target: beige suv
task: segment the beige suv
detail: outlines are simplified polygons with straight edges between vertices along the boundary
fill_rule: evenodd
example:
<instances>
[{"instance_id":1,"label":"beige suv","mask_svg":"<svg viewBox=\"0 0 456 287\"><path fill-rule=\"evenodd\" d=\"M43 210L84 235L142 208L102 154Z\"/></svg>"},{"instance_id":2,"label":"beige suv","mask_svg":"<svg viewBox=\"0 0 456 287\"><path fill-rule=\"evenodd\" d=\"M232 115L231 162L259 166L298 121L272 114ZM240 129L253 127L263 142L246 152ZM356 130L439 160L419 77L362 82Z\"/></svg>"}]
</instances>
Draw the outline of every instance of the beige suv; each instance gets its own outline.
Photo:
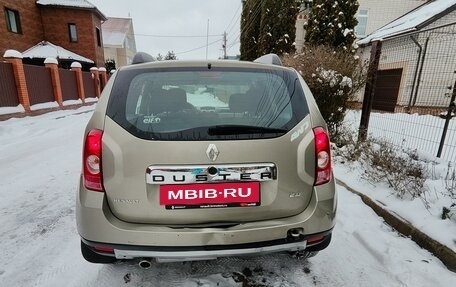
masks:
<instances>
[{"instance_id":1,"label":"beige suv","mask_svg":"<svg viewBox=\"0 0 456 287\"><path fill-rule=\"evenodd\" d=\"M256 63L233 61L180 61L148 62L148 55L138 54L132 65L119 69L109 81L86 128L83 155L83 167L77 199L77 225L81 240L81 252L87 261L95 263L109 263L119 259L139 259L141 267L149 267L152 259L160 262L214 259L220 257L287 251L302 257L312 255L328 246L334 225L337 204L335 185L331 170L330 144L326 127L311 92L305 82L295 70L283 67L276 55L259 58Z\"/></svg>"}]
</instances>

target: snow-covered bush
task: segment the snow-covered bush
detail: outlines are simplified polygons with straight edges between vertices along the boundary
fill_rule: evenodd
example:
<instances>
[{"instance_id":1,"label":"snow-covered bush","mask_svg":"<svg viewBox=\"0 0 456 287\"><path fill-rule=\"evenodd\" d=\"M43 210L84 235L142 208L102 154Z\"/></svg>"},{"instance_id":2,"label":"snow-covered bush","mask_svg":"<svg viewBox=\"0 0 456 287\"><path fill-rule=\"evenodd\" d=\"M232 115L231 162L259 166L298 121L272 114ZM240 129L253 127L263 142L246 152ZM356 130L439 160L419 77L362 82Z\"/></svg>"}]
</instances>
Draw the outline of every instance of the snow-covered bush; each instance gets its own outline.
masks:
<instances>
[{"instance_id":1,"label":"snow-covered bush","mask_svg":"<svg viewBox=\"0 0 456 287\"><path fill-rule=\"evenodd\" d=\"M351 53L343 51L336 51L329 47L323 46L307 46L301 54L291 55L284 55L283 60L285 65L295 68L303 77L309 86L316 100L322 114L328 125L330 132L333 141L337 141L337 137L341 136L339 129L345 115L349 102L353 99L355 94L363 85L365 81L365 66L355 57Z\"/></svg>"},{"instance_id":2,"label":"snow-covered bush","mask_svg":"<svg viewBox=\"0 0 456 287\"><path fill-rule=\"evenodd\" d=\"M429 176L427 164L419 159L415 152L411 151L404 151L400 148L386 141L373 138L370 138L363 142L359 142L354 133L346 127L342 127L344 132L340 139L338 146L334 145L333 154L340 161L359 162L362 169L363 178L369 182L376 184L381 182L386 183L395 191L395 195L402 199L408 199L421 198L425 204L427 188L425 183Z\"/></svg>"},{"instance_id":3,"label":"snow-covered bush","mask_svg":"<svg viewBox=\"0 0 456 287\"><path fill-rule=\"evenodd\" d=\"M451 219L456 221L456 168L449 165L448 168L445 178L445 186L447 194L451 199L452 202L450 206L444 206L442 209L442 214L441 218L444 219Z\"/></svg>"}]
</instances>

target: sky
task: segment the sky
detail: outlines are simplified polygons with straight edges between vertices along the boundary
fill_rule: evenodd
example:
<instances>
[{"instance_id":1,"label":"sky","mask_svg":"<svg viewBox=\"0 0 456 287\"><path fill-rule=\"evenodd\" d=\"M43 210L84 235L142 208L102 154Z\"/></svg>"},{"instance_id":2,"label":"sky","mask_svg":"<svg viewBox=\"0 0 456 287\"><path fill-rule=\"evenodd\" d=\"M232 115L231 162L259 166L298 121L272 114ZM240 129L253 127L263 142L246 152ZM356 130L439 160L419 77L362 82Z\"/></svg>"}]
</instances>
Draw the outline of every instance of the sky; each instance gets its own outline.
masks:
<instances>
[{"instance_id":1,"label":"sky","mask_svg":"<svg viewBox=\"0 0 456 287\"><path fill-rule=\"evenodd\" d=\"M208 59L217 59L223 55L222 48L223 32L227 31L227 45L228 55L235 55L239 54L240 15L242 10L241 0L150 0L88 0L93 4L107 17L131 17L133 21L137 50L145 52L155 56L159 53L163 55L170 51L174 51L178 59L206 59L207 27L209 19L209 36Z\"/></svg>"}]
</instances>

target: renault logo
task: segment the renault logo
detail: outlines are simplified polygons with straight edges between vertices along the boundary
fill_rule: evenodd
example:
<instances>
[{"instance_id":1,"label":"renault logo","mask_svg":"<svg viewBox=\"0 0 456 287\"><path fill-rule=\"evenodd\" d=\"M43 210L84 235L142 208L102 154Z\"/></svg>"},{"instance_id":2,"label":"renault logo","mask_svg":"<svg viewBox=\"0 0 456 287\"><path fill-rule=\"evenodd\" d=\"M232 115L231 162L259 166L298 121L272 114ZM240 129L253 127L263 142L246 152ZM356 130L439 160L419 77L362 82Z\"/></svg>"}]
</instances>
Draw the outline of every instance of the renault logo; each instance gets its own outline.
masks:
<instances>
[{"instance_id":1,"label":"renault logo","mask_svg":"<svg viewBox=\"0 0 456 287\"><path fill-rule=\"evenodd\" d=\"M216 160L219 154L219 152L215 144L210 144L207 149L206 152L207 157L211 160L214 161Z\"/></svg>"}]
</instances>

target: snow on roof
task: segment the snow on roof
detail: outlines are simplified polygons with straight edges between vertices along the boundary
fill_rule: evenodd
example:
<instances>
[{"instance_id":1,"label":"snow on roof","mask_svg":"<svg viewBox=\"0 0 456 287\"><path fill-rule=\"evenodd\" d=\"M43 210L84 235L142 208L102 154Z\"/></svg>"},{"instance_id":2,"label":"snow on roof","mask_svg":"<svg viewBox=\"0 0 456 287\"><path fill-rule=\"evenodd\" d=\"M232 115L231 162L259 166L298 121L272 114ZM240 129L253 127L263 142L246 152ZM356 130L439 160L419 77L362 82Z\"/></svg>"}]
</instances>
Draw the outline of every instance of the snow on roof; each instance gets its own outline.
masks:
<instances>
[{"instance_id":1,"label":"snow on roof","mask_svg":"<svg viewBox=\"0 0 456 287\"><path fill-rule=\"evenodd\" d=\"M38 0L36 4L45 5L49 5L64 6L71 7L90 8L95 8L97 7L88 1L84 0Z\"/></svg>"},{"instance_id":2,"label":"snow on roof","mask_svg":"<svg viewBox=\"0 0 456 287\"><path fill-rule=\"evenodd\" d=\"M30 48L22 53L24 58L46 58L50 57L62 60L73 60L88 63L94 63L94 61L84 57L58 46L46 41L43 41Z\"/></svg>"},{"instance_id":3,"label":"snow on roof","mask_svg":"<svg viewBox=\"0 0 456 287\"><path fill-rule=\"evenodd\" d=\"M419 26L425 23L430 20L434 17L446 11L456 5L456 0L433 0L435 1L430 1L414 10L395 20L383 27L374 32L365 38L362 39L357 42L359 44L367 44L371 42L376 40L380 40L404 33L417 30Z\"/></svg>"},{"instance_id":4,"label":"snow on roof","mask_svg":"<svg viewBox=\"0 0 456 287\"><path fill-rule=\"evenodd\" d=\"M3 56L5 58L15 58L22 59L23 57L23 56L19 51L13 50L9 49L11 50L6 50Z\"/></svg>"},{"instance_id":5,"label":"snow on roof","mask_svg":"<svg viewBox=\"0 0 456 287\"><path fill-rule=\"evenodd\" d=\"M93 4L90 2L86 0L38 0L35 2L39 5L46 6L57 6L73 8L80 9L89 9L94 11L98 14L102 21L106 20L106 16Z\"/></svg>"},{"instance_id":6,"label":"snow on roof","mask_svg":"<svg viewBox=\"0 0 456 287\"><path fill-rule=\"evenodd\" d=\"M103 43L105 47L123 47L126 35L129 33L132 20L129 18L108 18L103 24L102 22L102 27Z\"/></svg>"}]
</instances>

